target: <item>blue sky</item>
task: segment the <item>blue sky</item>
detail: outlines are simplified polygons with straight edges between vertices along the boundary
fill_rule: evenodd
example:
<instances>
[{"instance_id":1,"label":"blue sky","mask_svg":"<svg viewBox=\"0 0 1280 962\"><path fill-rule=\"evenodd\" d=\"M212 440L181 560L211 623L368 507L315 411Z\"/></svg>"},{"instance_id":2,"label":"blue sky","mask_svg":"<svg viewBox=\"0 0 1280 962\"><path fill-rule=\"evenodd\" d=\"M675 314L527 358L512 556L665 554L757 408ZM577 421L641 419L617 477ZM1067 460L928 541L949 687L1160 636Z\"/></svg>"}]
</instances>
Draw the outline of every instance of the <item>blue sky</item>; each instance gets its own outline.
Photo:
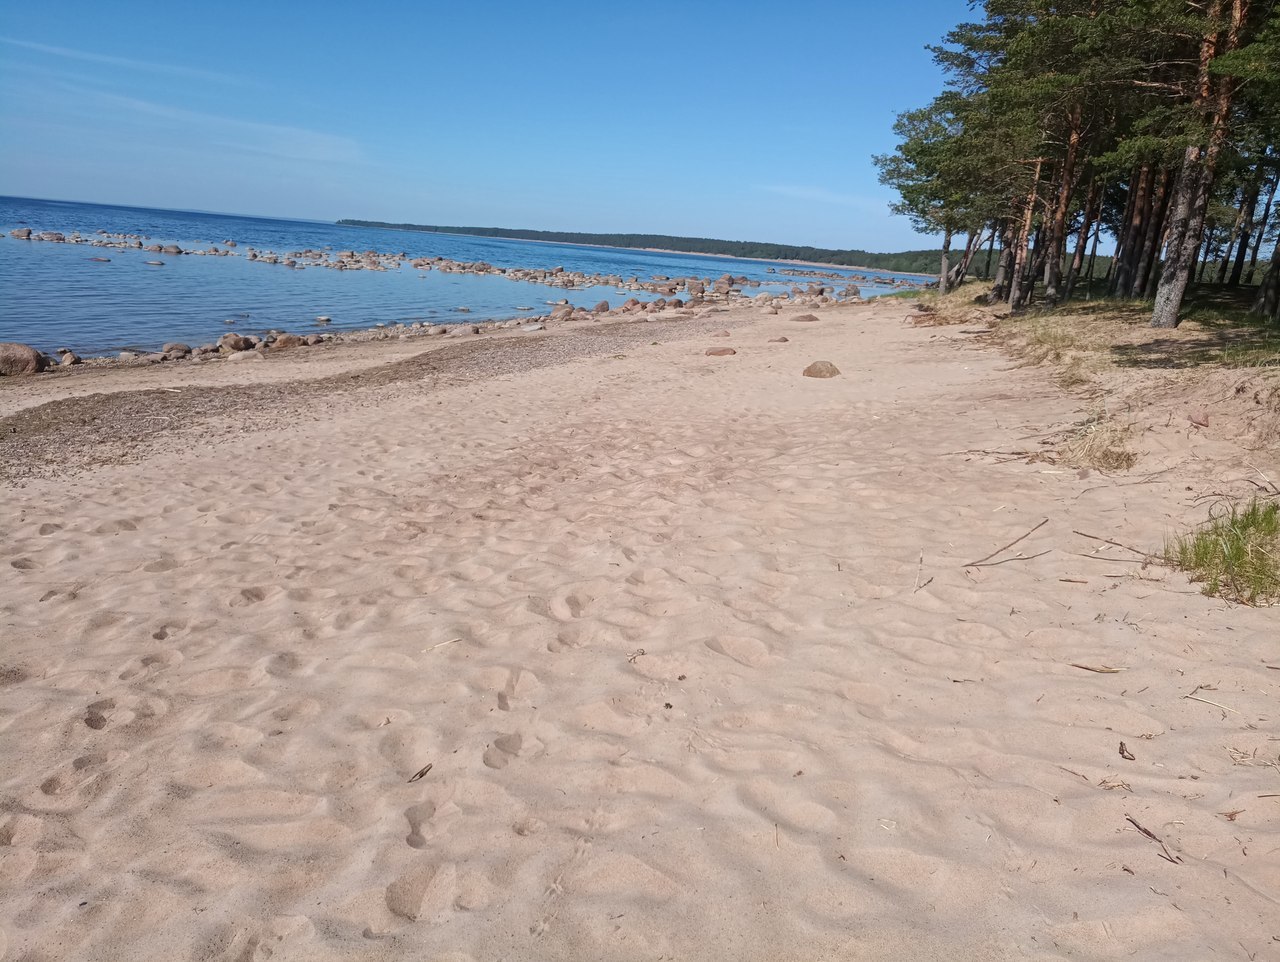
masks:
<instances>
[{"instance_id":1,"label":"blue sky","mask_svg":"<svg viewBox=\"0 0 1280 962\"><path fill-rule=\"evenodd\" d=\"M963 0L736 2L471 2L395 4L237 2L171 3L0 0L0 194L331 220L349 217L435 224L668 233L887 251L932 246L886 209L893 195L878 184L870 154L892 150L895 113L927 102L940 88L941 79L924 48L969 13Z\"/></svg>"}]
</instances>

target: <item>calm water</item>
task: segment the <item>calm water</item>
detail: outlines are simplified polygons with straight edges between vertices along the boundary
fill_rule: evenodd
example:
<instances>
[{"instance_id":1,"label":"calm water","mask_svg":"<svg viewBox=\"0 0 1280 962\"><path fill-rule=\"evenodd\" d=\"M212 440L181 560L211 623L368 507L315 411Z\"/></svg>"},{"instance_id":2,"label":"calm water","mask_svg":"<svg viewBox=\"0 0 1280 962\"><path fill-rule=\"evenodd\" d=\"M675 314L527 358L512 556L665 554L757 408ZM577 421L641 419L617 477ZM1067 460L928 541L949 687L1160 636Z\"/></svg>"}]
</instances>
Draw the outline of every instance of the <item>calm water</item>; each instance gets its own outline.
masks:
<instances>
[{"instance_id":1,"label":"calm water","mask_svg":"<svg viewBox=\"0 0 1280 962\"><path fill-rule=\"evenodd\" d=\"M607 299L613 307L632 296L647 300L657 296L598 287L570 291L497 277L418 272L407 266L398 271L293 270L236 257L179 256L12 239L7 232L20 226L92 236L98 229L150 236L151 242L197 248L231 239L240 246L280 252L329 247L488 262L500 267L566 270L647 279L655 275L717 277L727 272L767 282L758 291L782 291L807 280L766 273L769 267L787 267L771 262L340 226L324 223L0 197L0 341L23 341L47 352L64 346L86 355L110 353L124 348L157 349L164 341L211 342L231 328L242 333L262 333L273 328L308 333L317 315L331 316L330 330L419 321L448 323L528 316L549 312L546 302L564 299L586 307ZM902 276L876 271L846 273L869 297L893 289L873 282ZM165 267L149 267L144 260L164 260ZM109 257L109 264L91 261L94 256Z\"/></svg>"}]
</instances>

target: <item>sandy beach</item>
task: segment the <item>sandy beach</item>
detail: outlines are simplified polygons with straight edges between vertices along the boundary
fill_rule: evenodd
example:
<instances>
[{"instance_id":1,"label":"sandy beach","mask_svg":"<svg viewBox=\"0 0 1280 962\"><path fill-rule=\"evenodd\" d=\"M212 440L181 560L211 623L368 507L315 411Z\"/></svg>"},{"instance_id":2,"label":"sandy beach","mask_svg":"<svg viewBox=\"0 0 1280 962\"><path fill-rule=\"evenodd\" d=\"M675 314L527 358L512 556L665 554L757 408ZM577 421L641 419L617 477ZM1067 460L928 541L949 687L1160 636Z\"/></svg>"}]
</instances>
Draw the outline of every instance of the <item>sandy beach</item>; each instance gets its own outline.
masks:
<instances>
[{"instance_id":1,"label":"sandy beach","mask_svg":"<svg viewBox=\"0 0 1280 962\"><path fill-rule=\"evenodd\" d=\"M911 326L912 305L896 299L820 310L812 324L750 308L433 343L384 342L286 353L251 365L159 366L0 381L0 571L0 960L527 960L1272 959L1280 957L1280 652L1276 610L1230 606L1141 555L1206 516L1202 495L1248 493L1260 475L1280 481L1276 452L1252 450L1227 418L1201 429L1169 393L1132 409L1139 463L1114 475L1004 456L1089 416L1089 403L959 330ZM814 360L834 362L840 377L802 377Z\"/></svg>"}]
</instances>

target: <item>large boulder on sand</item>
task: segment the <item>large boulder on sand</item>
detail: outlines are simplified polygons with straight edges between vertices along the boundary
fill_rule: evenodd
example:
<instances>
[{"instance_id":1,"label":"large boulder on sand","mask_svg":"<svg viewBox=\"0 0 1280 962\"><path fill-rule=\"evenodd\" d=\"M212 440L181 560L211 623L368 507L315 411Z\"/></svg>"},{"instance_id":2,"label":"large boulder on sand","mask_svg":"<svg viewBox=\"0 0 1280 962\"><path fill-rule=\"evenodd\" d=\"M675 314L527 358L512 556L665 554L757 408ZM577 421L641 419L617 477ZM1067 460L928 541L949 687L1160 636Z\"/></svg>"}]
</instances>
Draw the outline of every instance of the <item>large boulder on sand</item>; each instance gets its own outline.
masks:
<instances>
[{"instance_id":1,"label":"large boulder on sand","mask_svg":"<svg viewBox=\"0 0 1280 962\"><path fill-rule=\"evenodd\" d=\"M304 338L298 335L287 333L283 333L276 336L270 347L271 350L280 350L297 347L305 346L307 342Z\"/></svg>"},{"instance_id":2,"label":"large boulder on sand","mask_svg":"<svg viewBox=\"0 0 1280 962\"><path fill-rule=\"evenodd\" d=\"M33 347L24 344L9 342L0 342L0 376L12 376L37 373L44 370L48 364L48 359Z\"/></svg>"},{"instance_id":3,"label":"large boulder on sand","mask_svg":"<svg viewBox=\"0 0 1280 962\"><path fill-rule=\"evenodd\" d=\"M232 332L228 332L220 337L217 343L218 349L223 353L234 353L252 349L255 345L249 338Z\"/></svg>"},{"instance_id":4,"label":"large boulder on sand","mask_svg":"<svg viewBox=\"0 0 1280 962\"><path fill-rule=\"evenodd\" d=\"M595 313L605 313L609 311L610 307L608 300L602 300L594 306L593 311Z\"/></svg>"}]
</instances>

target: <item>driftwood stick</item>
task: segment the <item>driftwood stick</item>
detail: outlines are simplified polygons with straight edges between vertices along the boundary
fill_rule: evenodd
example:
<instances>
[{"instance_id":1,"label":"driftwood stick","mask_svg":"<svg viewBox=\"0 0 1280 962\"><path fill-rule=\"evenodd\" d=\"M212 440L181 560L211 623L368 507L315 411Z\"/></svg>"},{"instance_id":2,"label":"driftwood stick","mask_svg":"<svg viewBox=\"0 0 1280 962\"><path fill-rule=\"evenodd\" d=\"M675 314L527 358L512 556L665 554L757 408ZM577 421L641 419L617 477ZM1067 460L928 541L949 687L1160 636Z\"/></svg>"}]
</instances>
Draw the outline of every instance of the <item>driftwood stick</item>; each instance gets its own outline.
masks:
<instances>
[{"instance_id":1,"label":"driftwood stick","mask_svg":"<svg viewBox=\"0 0 1280 962\"><path fill-rule=\"evenodd\" d=\"M1078 530L1072 529L1074 534L1093 540L1105 543L1122 549L1127 550L1146 558L1152 558L1151 553L1139 550L1110 539L1085 533Z\"/></svg>"},{"instance_id":2,"label":"driftwood stick","mask_svg":"<svg viewBox=\"0 0 1280 962\"><path fill-rule=\"evenodd\" d=\"M1177 864L1181 862L1181 858L1170 853L1163 840L1147 829L1139 823L1131 816L1126 813L1125 817L1141 834L1160 845L1163 854L1160 856L1172 863Z\"/></svg>"},{"instance_id":3,"label":"driftwood stick","mask_svg":"<svg viewBox=\"0 0 1280 962\"><path fill-rule=\"evenodd\" d=\"M980 559L976 561L967 563L962 567L968 567L979 566L1019 543L1049 522L1047 517L1024 534Z\"/></svg>"},{"instance_id":4,"label":"driftwood stick","mask_svg":"<svg viewBox=\"0 0 1280 962\"><path fill-rule=\"evenodd\" d=\"M985 567L996 566L1011 562L1031 560L1038 558L1051 553L1052 549L1047 549L1041 552L1028 556L1019 553L1017 556L996 561L980 563L971 563L965 567Z\"/></svg>"}]
</instances>

